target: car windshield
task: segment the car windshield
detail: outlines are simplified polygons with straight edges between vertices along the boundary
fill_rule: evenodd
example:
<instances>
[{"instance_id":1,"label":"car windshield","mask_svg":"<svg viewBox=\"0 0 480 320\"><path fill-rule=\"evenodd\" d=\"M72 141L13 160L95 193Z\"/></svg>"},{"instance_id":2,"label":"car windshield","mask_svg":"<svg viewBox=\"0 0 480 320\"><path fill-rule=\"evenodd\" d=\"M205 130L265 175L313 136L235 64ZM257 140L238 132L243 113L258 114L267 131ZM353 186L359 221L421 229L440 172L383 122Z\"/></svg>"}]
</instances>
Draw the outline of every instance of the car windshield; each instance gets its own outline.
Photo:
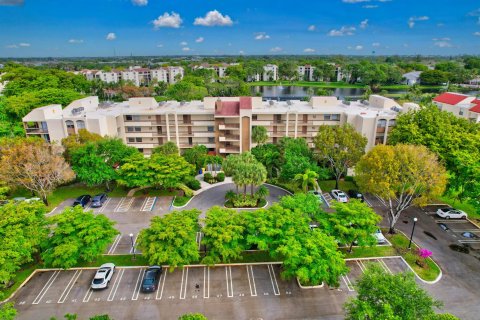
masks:
<instances>
[{"instance_id":1,"label":"car windshield","mask_svg":"<svg viewBox=\"0 0 480 320\"><path fill-rule=\"evenodd\" d=\"M154 283L154 279L152 278L150 278L146 279L148 278L144 279L143 284L146 285L150 285Z\"/></svg>"},{"instance_id":2,"label":"car windshield","mask_svg":"<svg viewBox=\"0 0 480 320\"><path fill-rule=\"evenodd\" d=\"M104 281L104 279L102 278L94 278L93 283L94 284L102 284Z\"/></svg>"}]
</instances>

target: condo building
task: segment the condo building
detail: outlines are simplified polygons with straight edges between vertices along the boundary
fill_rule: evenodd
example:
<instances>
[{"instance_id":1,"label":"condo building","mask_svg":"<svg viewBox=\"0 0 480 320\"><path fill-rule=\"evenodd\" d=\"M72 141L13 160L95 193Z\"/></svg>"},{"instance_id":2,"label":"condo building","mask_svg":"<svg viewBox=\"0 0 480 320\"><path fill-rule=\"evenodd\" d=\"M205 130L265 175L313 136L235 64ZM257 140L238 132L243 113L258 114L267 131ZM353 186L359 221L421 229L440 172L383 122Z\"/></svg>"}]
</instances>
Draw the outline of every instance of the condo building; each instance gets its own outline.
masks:
<instances>
[{"instance_id":1,"label":"condo building","mask_svg":"<svg viewBox=\"0 0 480 320\"><path fill-rule=\"evenodd\" d=\"M310 65L305 65L303 66L298 66L297 68L298 78L301 80L310 81L314 81L314 73L315 67L314 67Z\"/></svg>"},{"instance_id":2,"label":"condo building","mask_svg":"<svg viewBox=\"0 0 480 320\"><path fill-rule=\"evenodd\" d=\"M395 118L402 109L394 100L373 94L367 102L343 102L334 97L312 97L310 101L263 101L261 97L207 97L202 101L181 102L175 101L158 102L153 98L133 98L120 103L100 103L97 97L89 97L74 101L64 109L59 105L50 105L35 109L23 118L24 125L27 136L39 136L48 141L59 143L62 139L83 129L102 135L121 138L126 144L137 148L146 155L151 155L152 149L169 141L173 141L181 151L199 144L205 145L209 150L221 155L235 154L250 150L255 144L251 137L253 126L264 126L267 130L269 143L277 143L282 137L305 138L310 147L314 148L313 141L321 125L337 125L348 123L368 139L367 151L377 144L385 144L388 138L388 134L395 125Z\"/></svg>"}]
</instances>

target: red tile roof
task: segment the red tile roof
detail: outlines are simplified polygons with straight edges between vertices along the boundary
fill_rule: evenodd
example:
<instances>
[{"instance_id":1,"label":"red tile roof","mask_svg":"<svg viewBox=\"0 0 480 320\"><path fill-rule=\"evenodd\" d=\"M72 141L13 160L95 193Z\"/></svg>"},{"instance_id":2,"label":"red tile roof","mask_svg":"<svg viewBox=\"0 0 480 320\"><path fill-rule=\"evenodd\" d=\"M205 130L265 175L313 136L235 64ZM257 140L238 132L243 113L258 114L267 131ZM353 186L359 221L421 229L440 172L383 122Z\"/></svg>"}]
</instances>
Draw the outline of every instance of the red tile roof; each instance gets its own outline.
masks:
<instances>
[{"instance_id":1,"label":"red tile roof","mask_svg":"<svg viewBox=\"0 0 480 320\"><path fill-rule=\"evenodd\" d=\"M251 110L252 108L252 101L251 97L240 97L240 109L247 109Z\"/></svg>"},{"instance_id":2,"label":"red tile roof","mask_svg":"<svg viewBox=\"0 0 480 320\"><path fill-rule=\"evenodd\" d=\"M468 96L460 94L452 93L446 92L448 93L443 93L433 99L434 101L451 105L455 105L468 98Z\"/></svg>"},{"instance_id":3,"label":"red tile roof","mask_svg":"<svg viewBox=\"0 0 480 320\"><path fill-rule=\"evenodd\" d=\"M469 111L477 113L480 113L480 100L476 99L471 102L476 105L474 106L473 107L469 109Z\"/></svg>"},{"instance_id":4,"label":"red tile roof","mask_svg":"<svg viewBox=\"0 0 480 320\"><path fill-rule=\"evenodd\" d=\"M240 103L235 101L222 101L221 104L221 108L218 108L221 110L216 110L215 114L217 115L232 116L237 116L239 115Z\"/></svg>"}]
</instances>

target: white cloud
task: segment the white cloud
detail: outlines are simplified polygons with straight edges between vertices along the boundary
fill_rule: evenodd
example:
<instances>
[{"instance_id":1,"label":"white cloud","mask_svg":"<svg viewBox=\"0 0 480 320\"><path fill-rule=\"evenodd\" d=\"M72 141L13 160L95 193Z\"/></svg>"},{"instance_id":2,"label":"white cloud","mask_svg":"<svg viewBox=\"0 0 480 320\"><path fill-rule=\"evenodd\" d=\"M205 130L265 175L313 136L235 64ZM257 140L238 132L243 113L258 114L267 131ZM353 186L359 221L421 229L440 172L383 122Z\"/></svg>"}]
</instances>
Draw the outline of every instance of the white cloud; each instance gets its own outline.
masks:
<instances>
[{"instance_id":1,"label":"white cloud","mask_svg":"<svg viewBox=\"0 0 480 320\"><path fill-rule=\"evenodd\" d=\"M303 52L308 53L313 53L317 50L311 48L307 48L303 50L305 51Z\"/></svg>"},{"instance_id":2,"label":"white cloud","mask_svg":"<svg viewBox=\"0 0 480 320\"><path fill-rule=\"evenodd\" d=\"M116 39L116 34L112 32L110 33L108 33L106 37L106 41L107 40L111 41Z\"/></svg>"},{"instance_id":3,"label":"white cloud","mask_svg":"<svg viewBox=\"0 0 480 320\"><path fill-rule=\"evenodd\" d=\"M171 13L166 12L162 15L160 15L157 19L153 20L154 29L158 29L163 27L168 28L179 28L183 22L179 14L172 11Z\"/></svg>"},{"instance_id":4,"label":"white cloud","mask_svg":"<svg viewBox=\"0 0 480 320\"><path fill-rule=\"evenodd\" d=\"M380 7L377 5L363 5L362 8L369 9L374 9Z\"/></svg>"},{"instance_id":5,"label":"white cloud","mask_svg":"<svg viewBox=\"0 0 480 320\"><path fill-rule=\"evenodd\" d=\"M311 25L308 27L308 31L315 31L316 30L316 26L315 25Z\"/></svg>"},{"instance_id":6,"label":"white cloud","mask_svg":"<svg viewBox=\"0 0 480 320\"><path fill-rule=\"evenodd\" d=\"M361 20L360 27L362 29L366 29L368 27L368 23L369 21L370 20L366 19L362 21Z\"/></svg>"},{"instance_id":7,"label":"white cloud","mask_svg":"<svg viewBox=\"0 0 480 320\"><path fill-rule=\"evenodd\" d=\"M343 3L352 3L350 4L359 3L366 2L370 2L370 0L342 0Z\"/></svg>"},{"instance_id":8,"label":"white cloud","mask_svg":"<svg viewBox=\"0 0 480 320\"><path fill-rule=\"evenodd\" d=\"M185 41L183 41L179 43L181 44L179 45L183 46L187 46L189 44Z\"/></svg>"},{"instance_id":9,"label":"white cloud","mask_svg":"<svg viewBox=\"0 0 480 320\"><path fill-rule=\"evenodd\" d=\"M413 28L414 27L416 22L419 21L424 21L429 20L429 17L427 16L422 16L416 17L418 16L413 16L409 18L408 22L408 26L411 28Z\"/></svg>"},{"instance_id":10,"label":"white cloud","mask_svg":"<svg viewBox=\"0 0 480 320\"><path fill-rule=\"evenodd\" d=\"M157 46L155 47L162 48L163 46L163 44L157 44Z\"/></svg>"},{"instance_id":11,"label":"white cloud","mask_svg":"<svg viewBox=\"0 0 480 320\"><path fill-rule=\"evenodd\" d=\"M246 53L242 50L240 50L239 53L240 55L244 55Z\"/></svg>"},{"instance_id":12,"label":"white cloud","mask_svg":"<svg viewBox=\"0 0 480 320\"><path fill-rule=\"evenodd\" d=\"M229 26L233 25L233 21L231 19L228 15L222 15L219 11L215 10L211 11L210 11L204 16L206 17L199 17L195 18L194 23L194 25L207 26L207 27L218 26Z\"/></svg>"},{"instance_id":13,"label":"white cloud","mask_svg":"<svg viewBox=\"0 0 480 320\"><path fill-rule=\"evenodd\" d=\"M333 29L329 31L328 35L331 36L350 36L355 34L353 33L357 30L356 29L355 27L343 26L339 29Z\"/></svg>"},{"instance_id":14,"label":"white cloud","mask_svg":"<svg viewBox=\"0 0 480 320\"><path fill-rule=\"evenodd\" d=\"M437 27L442 27L446 24L443 23L437 23Z\"/></svg>"},{"instance_id":15,"label":"white cloud","mask_svg":"<svg viewBox=\"0 0 480 320\"><path fill-rule=\"evenodd\" d=\"M476 16L474 17L480 16L480 8L477 9L472 11L467 14L467 16Z\"/></svg>"},{"instance_id":16,"label":"white cloud","mask_svg":"<svg viewBox=\"0 0 480 320\"><path fill-rule=\"evenodd\" d=\"M132 4L139 6L146 6L148 4L148 0L132 0Z\"/></svg>"},{"instance_id":17,"label":"white cloud","mask_svg":"<svg viewBox=\"0 0 480 320\"><path fill-rule=\"evenodd\" d=\"M478 36L480 36L480 32L477 32L473 33L473 35Z\"/></svg>"},{"instance_id":18,"label":"white cloud","mask_svg":"<svg viewBox=\"0 0 480 320\"><path fill-rule=\"evenodd\" d=\"M372 42L372 47L380 47L381 44L378 42L374 42L373 44Z\"/></svg>"},{"instance_id":19,"label":"white cloud","mask_svg":"<svg viewBox=\"0 0 480 320\"><path fill-rule=\"evenodd\" d=\"M18 46L23 47L29 47L32 45L29 43L19 43Z\"/></svg>"},{"instance_id":20,"label":"white cloud","mask_svg":"<svg viewBox=\"0 0 480 320\"><path fill-rule=\"evenodd\" d=\"M70 39L69 38L68 43L75 44L80 44L84 42L84 40L80 39Z\"/></svg>"},{"instance_id":21,"label":"white cloud","mask_svg":"<svg viewBox=\"0 0 480 320\"><path fill-rule=\"evenodd\" d=\"M363 50L363 46L361 45L357 45L356 47L355 45L355 50Z\"/></svg>"},{"instance_id":22,"label":"white cloud","mask_svg":"<svg viewBox=\"0 0 480 320\"><path fill-rule=\"evenodd\" d=\"M10 44L12 45L6 45L6 48L11 49L15 49L19 47L15 44Z\"/></svg>"},{"instance_id":23,"label":"white cloud","mask_svg":"<svg viewBox=\"0 0 480 320\"><path fill-rule=\"evenodd\" d=\"M195 40L196 43L200 43L204 42L204 38L202 37L200 37Z\"/></svg>"},{"instance_id":24,"label":"white cloud","mask_svg":"<svg viewBox=\"0 0 480 320\"><path fill-rule=\"evenodd\" d=\"M434 45L441 48L448 48L452 47L452 44L450 42L444 41L436 41L438 42L434 42Z\"/></svg>"},{"instance_id":25,"label":"white cloud","mask_svg":"<svg viewBox=\"0 0 480 320\"><path fill-rule=\"evenodd\" d=\"M270 51L270 52L279 53L277 52L282 52L283 50L282 48L278 47L273 47L275 48L271 48Z\"/></svg>"},{"instance_id":26,"label":"white cloud","mask_svg":"<svg viewBox=\"0 0 480 320\"><path fill-rule=\"evenodd\" d=\"M192 50L188 47L184 47L183 46L182 51L187 52Z\"/></svg>"},{"instance_id":27,"label":"white cloud","mask_svg":"<svg viewBox=\"0 0 480 320\"><path fill-rule=\"evenodd\" d=\"M431 40L436 41L451 41L451 39L447 37L443 37L445 38L434 38Z\"/></svg>"},{"instance_id":28,"label":"white cloud","mask_svg":"<svg viewBox=\"0 0 480 320\"><path fill-rule=\"evenodd\" d=\"M270 36L264 32L257 32L259 33L255 33L255 40L265 40L270 39Z\"/></svg>"}]
</instances>

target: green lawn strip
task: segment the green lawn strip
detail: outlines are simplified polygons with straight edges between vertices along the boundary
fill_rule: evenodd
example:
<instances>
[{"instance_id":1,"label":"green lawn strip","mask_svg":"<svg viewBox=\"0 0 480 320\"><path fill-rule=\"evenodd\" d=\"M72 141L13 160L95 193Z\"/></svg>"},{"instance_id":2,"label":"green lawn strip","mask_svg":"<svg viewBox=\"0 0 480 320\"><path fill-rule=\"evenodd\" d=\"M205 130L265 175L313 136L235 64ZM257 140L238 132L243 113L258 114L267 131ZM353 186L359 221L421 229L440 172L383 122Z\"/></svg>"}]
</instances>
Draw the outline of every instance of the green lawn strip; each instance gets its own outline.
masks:
<instances>
[{"instance_id":1,"label":"green lawn strip","mask_svg":"<svg viewBox=\"0 0 480 320\"><path fill-rule=\"evenodd\" d=\"M344 258L365 258L380 257L393 256L397 255L397 254L394 248L390 246L373 246L369 247L354 247L351 253L348 253L348 248L339 248L340 251L344 253Z\"/></svg>"},{"instance_id":2,"label":"green lawn strip","mask_svg":"<svg viewBox=\"0 0 480 320\"><path fill-rule=\"evenodd\" d=\"M176 195L176 191L170 191L165 189L147 188L146 189L138 190L134 193L134 197L143 196L152 196L150 197L157 196L172 196Z\"/></svg>"},{"instance_id":3,"label":"green lawn strip","mask_svg":"<svg viewBox=\"0 0 480 320\"><path fill-rule=\"evenodd\" d=\"M113 263L117 266L121 267L126 266L144 266L148 265L148 261L144 256L140 255L136 255L134 261L133 255L130 254L126 255L102 255L98 257L92 262L80 262L76 267L98 267L105 263Z\"/></svg>"},{"instance_id":4,"label":"green lawn strip","mask_svg":"<svg viewBox=\"0 0 480 320\"><path fill-rule=\"evenodd\" d=\"M416 262L419 258L416 252L419 247L412 242L411 249L407 249L409 243L409 239L407 237L400 233L393 235L384 232L388 240L390 241L396 252L396 255L401 255L407 262L410 266L418 275L422 279L426 281L432 281L436 279L439 275L441 271L437 265L430 258L425 261L428 267L424 268L420 267Z\"/></svg>"},{"instance_id":5,"label":"green lawn strip","mask_svg":"<svg viewBox=\"0 0 480 320\"><path fill-rule=\"evenodd\" d=\"M177 196L174 201L172 206L181 207L187 204L187 202L193 197L183 196Z\"/></svg>"},{"instance_id":6,"label":"green lawn strip","mask_svg":"<svg viewBox=\"0 0 480 320\"><path fill-rule=\"evenodd\" d=\"M477 212L477 210L472 204L464 202L460 202L459 200L456 200L448 196L443 196L439 197L440 202L441 202L445 203L455 208L463 211L467 213L469 218L472 219L476 219L474 220L480 221L480 212Z\"/></svg>"},{"instance_id":7,"label":"green lawn strip","mask_svg":"<svg viewBox=\"0 0 480 320\"><path fill-rule=\"evenodd\" d=\"M1 301L8 298L11 294L17 290L20 286L34 271L39 266L35 264L31 264L26 266L15 274L15 278L13 279L14 283L11 287L4 289L0 290L0 301Z\"/></svg>"}]
</instances>

